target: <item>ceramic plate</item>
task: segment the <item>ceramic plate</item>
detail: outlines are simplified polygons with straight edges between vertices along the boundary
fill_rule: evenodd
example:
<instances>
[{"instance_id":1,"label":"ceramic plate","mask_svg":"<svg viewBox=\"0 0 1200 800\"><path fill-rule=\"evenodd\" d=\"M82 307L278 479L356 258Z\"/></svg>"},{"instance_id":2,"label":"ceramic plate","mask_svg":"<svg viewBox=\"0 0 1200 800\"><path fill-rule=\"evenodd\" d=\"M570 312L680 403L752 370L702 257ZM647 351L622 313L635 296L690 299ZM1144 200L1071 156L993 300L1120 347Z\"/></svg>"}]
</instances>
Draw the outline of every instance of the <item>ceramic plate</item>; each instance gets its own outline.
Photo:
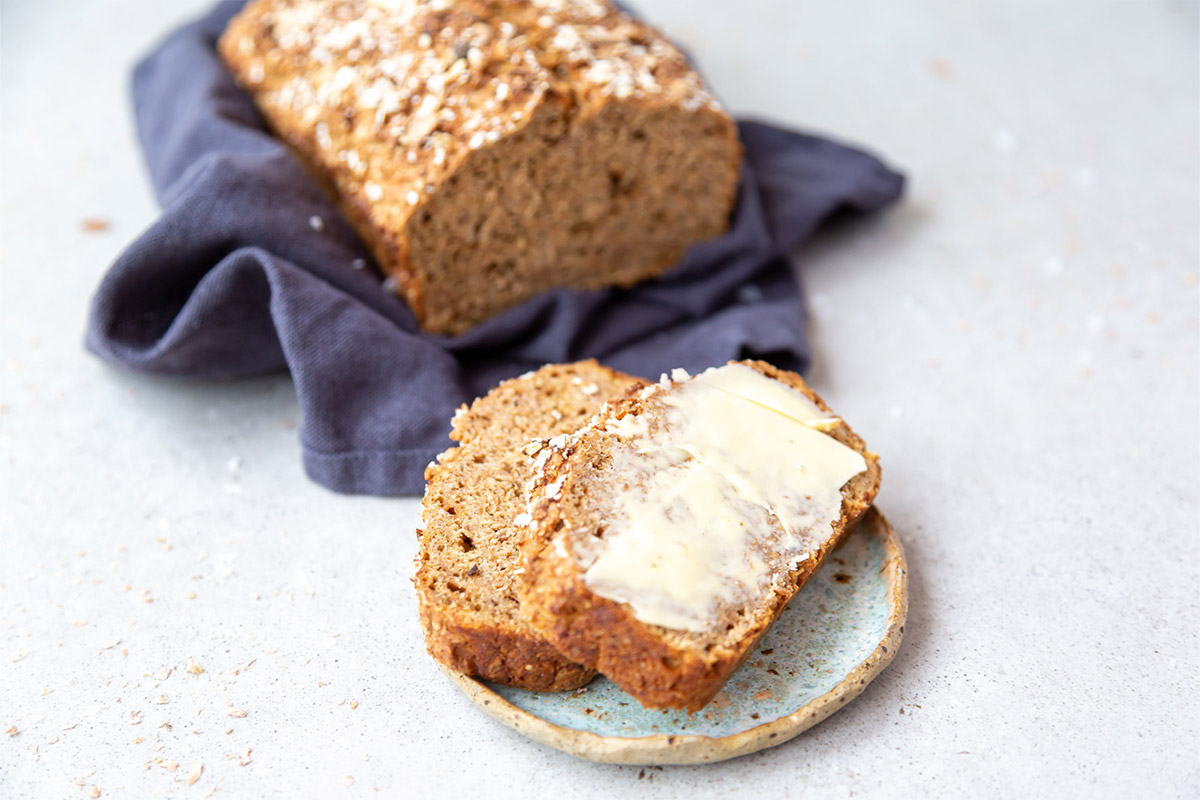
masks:
<instances>
[{"instance_id":1,"label":"ceramic plate","mask_svg":"<svg viewBox=\"0 0 1200 800\"><path fill-rule=\"evenodd\" d=\"M848 704L891 661L901 641L907 608L907 572L902 545L883 515L872 509L854 532L791 603L748 660L705 709L693 715L673 710L648 710L603 676L581 690L559 693L538 693L482 682L445 669L447 673L488 715L539 742L592 761L643 765L711 762L736 757L783 743Z\"/></svg>"}]
</instances>

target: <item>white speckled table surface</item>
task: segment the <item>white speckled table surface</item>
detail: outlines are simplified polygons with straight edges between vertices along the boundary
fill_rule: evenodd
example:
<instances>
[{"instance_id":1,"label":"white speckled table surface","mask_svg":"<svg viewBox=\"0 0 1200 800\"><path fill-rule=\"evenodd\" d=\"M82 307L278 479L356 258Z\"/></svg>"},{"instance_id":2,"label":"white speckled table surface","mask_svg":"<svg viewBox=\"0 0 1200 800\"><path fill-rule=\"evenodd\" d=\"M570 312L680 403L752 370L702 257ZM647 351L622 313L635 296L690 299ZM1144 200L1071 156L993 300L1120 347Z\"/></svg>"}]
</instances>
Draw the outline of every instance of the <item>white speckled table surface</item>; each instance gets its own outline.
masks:
<instances>
[{"instance_id":1,"label":"white speckled table surface","mask_svg":"<svg viewBox=\"0 0 1200 800\"><path fill-rule=\"evenodd\" d=\"M912 178L906 203L882 218L837 227L800 253L819 358L810 379L885 459L881 505L906 541L912 578L908 635L894 664L851 706L784 746L721 765L653 770L596 765L541 747L483 717L424 654L408 581L418 501L335 496L305 480L299 462L296 400L286 375L232 383L164 380L114 372L81 349L86 302L107 264L156 214L132 129L126 84L134 57L207 0L14 3L2 4L3 268L0 313L0 730L0 798L216 796L542 796L690 798L714 793L753 796L999 796L1199 796L1200 480L1200 94L1197 2L1074 2L734 3L643 0L644 12L692 49L730 107L872 146ZM85 219L107 220L105 231L83 231Z\"/></svg>"}]
</instances>

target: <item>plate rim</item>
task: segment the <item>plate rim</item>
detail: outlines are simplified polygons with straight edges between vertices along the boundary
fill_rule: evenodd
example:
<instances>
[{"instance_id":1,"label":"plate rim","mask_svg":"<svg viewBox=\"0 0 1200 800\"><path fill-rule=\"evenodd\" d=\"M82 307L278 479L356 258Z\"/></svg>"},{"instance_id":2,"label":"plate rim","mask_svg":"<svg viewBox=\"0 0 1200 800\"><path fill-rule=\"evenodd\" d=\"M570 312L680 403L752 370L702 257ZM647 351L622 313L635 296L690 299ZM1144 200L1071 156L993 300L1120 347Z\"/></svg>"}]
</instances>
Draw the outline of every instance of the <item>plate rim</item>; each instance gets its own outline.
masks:
<instances>
[{"instance_id":1,"label":"plate rim","mask_svg":"<svg viewBox=\"0 0 1200 800\"><path fill-rule=\"evenodd\" d=\"M537 742L583 759L600 763L649 766L712 763L738 757L782 744L822 721L857 697L866 687L894 659L902 640L908 605L908 571L905 553L898 535L882 513L872 505L857 527L874 526L884 535L889 614L884 634L872 653L852 669L831 689L789 714L736 733L718 737L695 734L660 734L638 737L607 736L558 725L513 704L482 682L438 663L443 672L480 708L493 719Z\"/></svg>"}]
</instances>

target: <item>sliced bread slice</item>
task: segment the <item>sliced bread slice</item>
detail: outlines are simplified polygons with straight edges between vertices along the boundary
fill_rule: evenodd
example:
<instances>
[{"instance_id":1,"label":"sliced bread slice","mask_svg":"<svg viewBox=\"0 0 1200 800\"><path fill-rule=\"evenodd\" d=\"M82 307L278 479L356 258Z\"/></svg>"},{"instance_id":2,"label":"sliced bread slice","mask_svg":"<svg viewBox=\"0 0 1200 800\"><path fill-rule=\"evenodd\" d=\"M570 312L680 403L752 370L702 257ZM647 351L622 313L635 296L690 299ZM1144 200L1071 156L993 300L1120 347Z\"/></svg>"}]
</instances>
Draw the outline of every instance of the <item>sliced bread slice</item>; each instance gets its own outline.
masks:
<instances>
[{"instance_id":1,"label":"sliced bread slice","mask_svg":"<svg viewBox=\"0 0 1200 800\"><path fill-rule=\"evenodd\" d=\"M741 362L714 369L692 378L682 371L613 402L583 429L541 451L521 548L525 568L518 584L524 615L564 656L603 673L646 706L697 710L708 704L793 597L869 507L881 480L878 459L799 377L761 362Z\"/></svg>"},{"instance_id":2,"label":"sliced bread slice","mask_svg":"<svg viewBox=\"0 0 1200 800\"><path fill-rule=\"evenodd\" d=\"M420 618L430 655L455 670L504 684L535 690L567 690L587 684L596 673L563 656L527 623L520 611L515 587L519 558L514 518L524 512L533 471L530 440L575 432L607 402L641 381L589 361L549 366L503 383L455 415L451 437L461 444L442 453L426 470L427 485L422 507L423 522L414 575Z\"/></svg>"}]
</instances>

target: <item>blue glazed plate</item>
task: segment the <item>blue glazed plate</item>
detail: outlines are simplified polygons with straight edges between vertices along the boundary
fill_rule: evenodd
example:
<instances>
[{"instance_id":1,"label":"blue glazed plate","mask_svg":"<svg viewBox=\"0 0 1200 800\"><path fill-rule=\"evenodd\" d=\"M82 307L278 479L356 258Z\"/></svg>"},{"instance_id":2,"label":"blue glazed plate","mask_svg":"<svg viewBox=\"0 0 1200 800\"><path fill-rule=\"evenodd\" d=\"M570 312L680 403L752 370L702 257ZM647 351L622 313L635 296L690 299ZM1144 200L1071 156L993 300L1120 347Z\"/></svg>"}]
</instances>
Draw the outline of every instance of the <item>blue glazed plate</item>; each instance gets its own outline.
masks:
<instances>
[{"instance_id":1,"label":"blue glazed plate","mask_svg":"<svg viewBox=\"0 0 1200 800\"><path fill-rule=\"evenodd\" d=\"M672 710L648 710L603 676L581 690L559 693L527 691L478 681L447 669L447 673L488 715L539 742L592 761L628 764L678 764L711 762L740 756L787 741L850 702L893 659L902 637L907 607L907 572L902 545L883 515L873 509L790 604L747 661L706 708L694 714Z\"/></svg>"}]
</instances>

